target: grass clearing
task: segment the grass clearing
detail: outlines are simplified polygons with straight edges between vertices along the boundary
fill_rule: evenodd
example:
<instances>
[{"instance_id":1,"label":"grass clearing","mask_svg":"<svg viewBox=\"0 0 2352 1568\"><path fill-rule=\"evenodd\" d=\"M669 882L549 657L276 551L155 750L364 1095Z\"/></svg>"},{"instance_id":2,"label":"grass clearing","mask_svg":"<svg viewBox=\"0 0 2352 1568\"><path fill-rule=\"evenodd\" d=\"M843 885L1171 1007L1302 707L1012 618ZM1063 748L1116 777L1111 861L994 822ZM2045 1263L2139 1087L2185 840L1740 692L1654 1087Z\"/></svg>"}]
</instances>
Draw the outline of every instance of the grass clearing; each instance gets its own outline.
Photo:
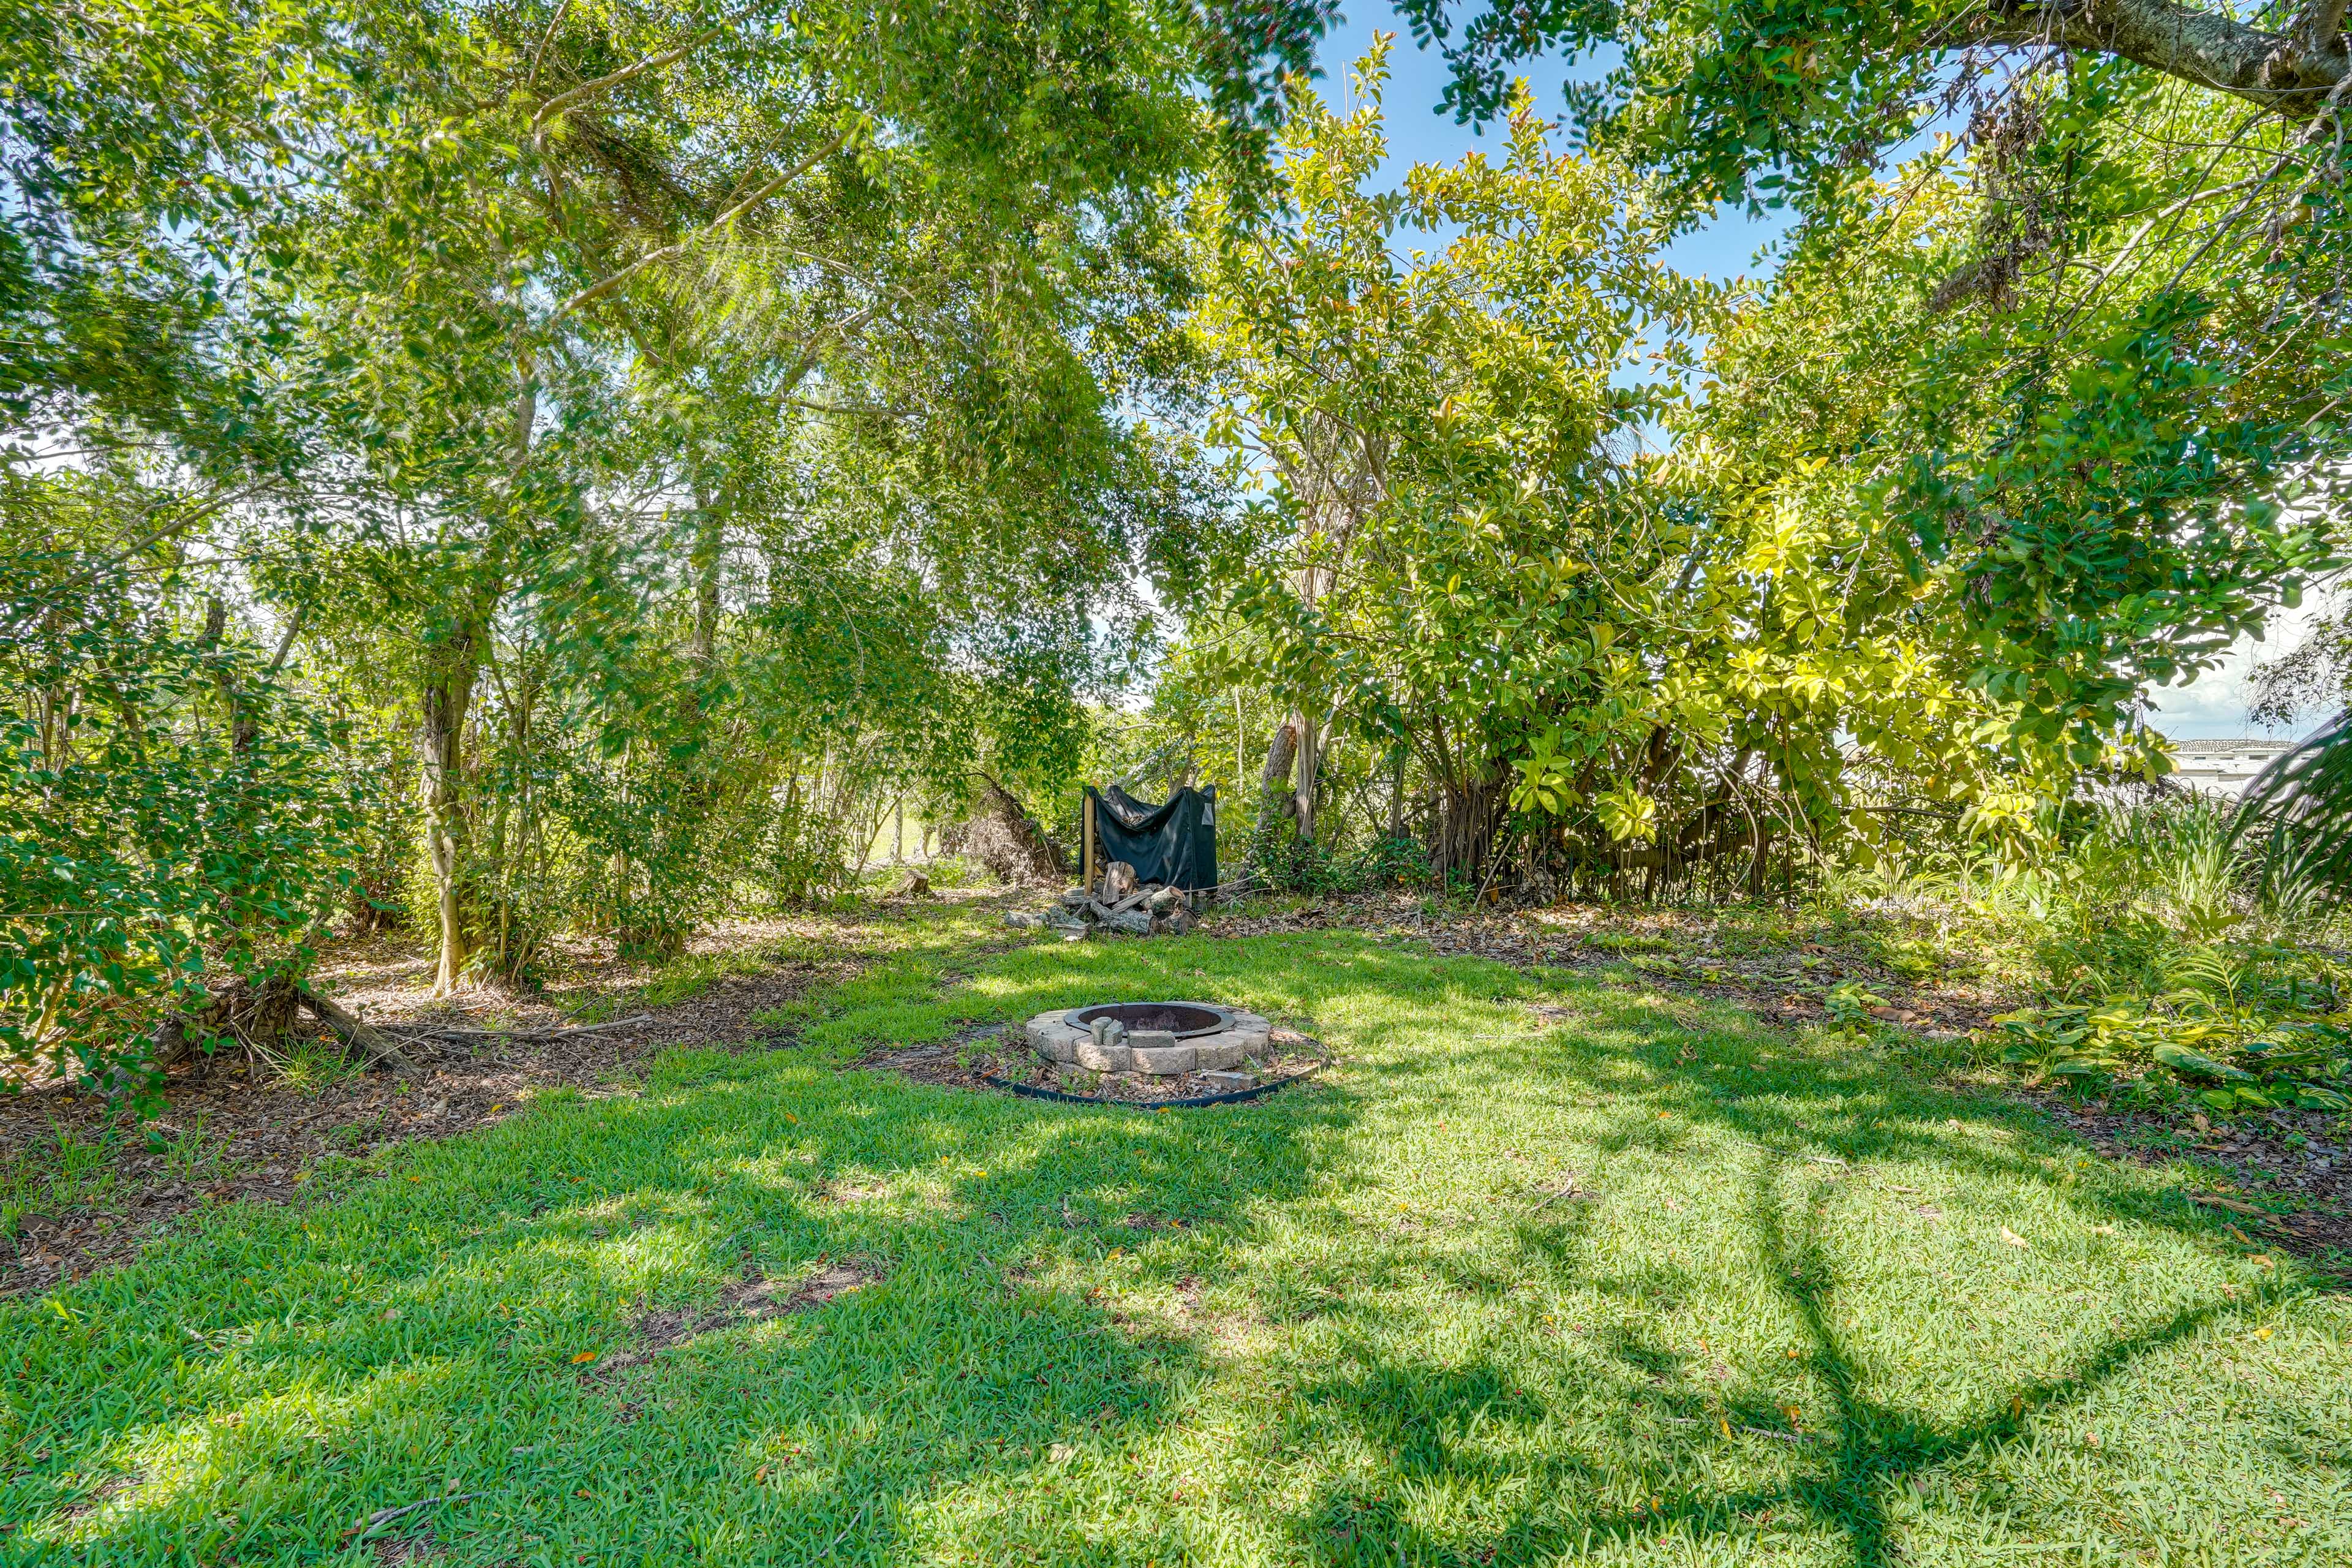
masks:
<instances>
[{"instance_id":1,"label":"grass clearing","mask_svg":"<svg viewBox=\"0 0 2352 1568\"><path fill-rule=\"evenodd\" d=\"M224 1207L122 1269L0 1309L1 1559L85 1563L374 1563L379 1540L432 1545L448 1563L1979 1563L2013 1557L2332 1563L2352 1555L2352 1308L2286 1258L2258 1254L2180 1195L2189 1170L2105 1164L2015 1107L1939 1087L1899 1057L1760 1029L1732 1009L1333 932L1030 946L976 956L978 916L920 930L863 975L788 1011L800 1044L770 1053L666 1053L635 1095L548 1094L500 1126L317 1180L301 1205ZM1259 1102L1196 1112L1106 1111L939 1089L841 1066L866 1049L1089 999L1170 994L1238 1002L1311 1030L1342 1057L1338 1072ZM788 1303L803 1280L865 1279L821 1302L730 1315L749 1270ZM639 1364L640 1323L707 1325ZM377 1510L445 1498L359 1533Z\"/></svg>"}]
</instances>

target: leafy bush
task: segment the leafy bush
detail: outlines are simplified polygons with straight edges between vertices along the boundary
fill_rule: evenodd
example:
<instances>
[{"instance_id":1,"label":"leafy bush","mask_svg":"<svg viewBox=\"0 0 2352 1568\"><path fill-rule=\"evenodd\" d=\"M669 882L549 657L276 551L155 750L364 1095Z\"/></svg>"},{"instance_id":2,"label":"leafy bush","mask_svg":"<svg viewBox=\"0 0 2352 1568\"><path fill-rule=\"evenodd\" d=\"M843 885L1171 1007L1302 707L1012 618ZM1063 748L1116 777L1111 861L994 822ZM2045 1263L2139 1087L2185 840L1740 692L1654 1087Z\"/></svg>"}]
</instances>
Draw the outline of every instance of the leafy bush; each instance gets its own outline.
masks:
<instances>
[{"instance_id":1,"label":"leafy bush","mask_svg":"<svg viewBox=\"0 0 2352 1568\"><path fill-rule=\"evenodd\" d=\"M1916 982L1980 967L1954 945L1978 949L2004 988L2032 997L2032 1005L1999 1016L1978 1048L2033 1083L2057 1083L2144 1106L2191 1106L2221 1114L2282 1109L2340 1110L2352 1107L2352 969L2335 954L2338 933L2324 903L2308 896L2290 854L2268 839L2237 837L2231 803L2192 796L2103 807L2068 842L2033 861L2003 864L1982 857L1956 860L1921 891L1920 909L1933 911L1937 935L1875 933L1868 942L1878 963Z\"/></svg>"},{"instance_id":2,"label":"leafy bush","mask_svg":"<svg viewBox=\"0 0 2352 1568\"><path fill-rule=\"evenodd\" d=\"M327 725L253 657L210 631L190 637L119 574L70 558L17 558L0 594L0 683L32 697L0 718L0 1062L16 1078L51 1072L112 1088L144 1059L147 1037L165 1014L199 1005L215 984L299 975L343 894L359 821L351 790L320 763L331 747Z\"/></svg>"},{"instance_id":3,"label":"leafy bush","mask_svg":"<svg viewBox=\"0 0 2352 1568\"><path fill-rule=\"evenodd\" d=\"M1834 985L1822 996L1824 1011L1840 1030L1851 1034L1866 1033L1873 1010L1886 1006L1885 998L1869 991L1857 981L1844 981Z\"/></svg>"},{"instance_id":4,"label":"leafy bush","mask_svg":"<svg viewBox=\"0 0 2352 1568\"><path fill-rule=\"evenodd\" d=\"M1426 850L1418 841L1408 837L1383 837L1334 853L1318 853L1306 877L1307 890L1326 893L1352 894L1395 889L1414 889L1427 886L1433 880Z\"/></svg>"},{"instance_id":5,"label":"leafy bush","mask_svg":"<svg viewBox=\"0 0 2352 1568\"><path fill-rule=\"evenodd\" d=\"M1277 811L1262 808L1252 820L1244 843L1243 864L1252 879L1267 890L1287 892L1323 890L1327 863L1320 847L1315 841L1300 839L1294 818Z\"/></svg>"}]
</instances>

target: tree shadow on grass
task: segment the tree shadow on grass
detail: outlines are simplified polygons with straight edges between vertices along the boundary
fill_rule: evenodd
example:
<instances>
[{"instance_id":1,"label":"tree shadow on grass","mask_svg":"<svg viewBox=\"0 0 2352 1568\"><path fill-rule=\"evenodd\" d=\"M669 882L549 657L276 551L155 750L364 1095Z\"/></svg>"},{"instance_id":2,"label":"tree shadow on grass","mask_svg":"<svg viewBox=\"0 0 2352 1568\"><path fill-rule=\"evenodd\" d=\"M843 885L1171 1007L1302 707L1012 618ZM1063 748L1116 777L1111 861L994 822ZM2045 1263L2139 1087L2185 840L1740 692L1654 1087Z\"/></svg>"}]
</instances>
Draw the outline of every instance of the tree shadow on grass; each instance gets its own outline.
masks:
<instances>
[{"instance_id":1,"label":"tree shadow on grass","mask_svg":"<svg viewBox=\"0 0 2352 1568\"><path fill-rule=\"evenodd\" d=\"M1051 1446L1160 1422L1201 1363L1186 1340L1131 1335L1064 1275L1118 1249L1213 1281L1224 1267L1217 1237L1254 1205L1295 1197L1317 1163L1302 1147L1350 1114L1345 1095L1294 1095L1245 1117L1115 1116L810 1068L774 1056L709 1062L707 1075L625 1099L559 1095L486 1134L411 1152L406 1169L299 1207L231 1210L121 1271L0 1312L16 1460L0 1488L6 1550L85 1562L363 1561L369 1537L349 1528L380 1510L446 1496L381 1529L430 1534L461 1561L814 1562L829 1542L877 1562L927 1498L1052 1473ZM824 1302L733 1322L705 1315L749 1274L791 1281L845 1259L871 1279ZM622 1366L649 1313L702 1329L638 1363Z\"/></svg>"},{"instance_id":2,"label":"tree shadow on grass","mask_svg":"<svg viewBox=\"0 0 2352 1568\"><path fill-rule=\"evenodd\" d=\"M1579 1142L1609 1201L1612 1173L1644 1183L1643 1203L1672 1190L1672 1169L1706 1161L1746 1194L1695 1261L1622 1255L1596 1232L1592 1209L1530 1203L1509 1246L1483 1252L1391 1239L1386 1274L1430 1273L1464 1296L1498 1303L1534 1279L1552 1292L1591 1291L1655 1321L1685 1315L1678 1344L1623 1321L1593 1336L1570 1388L1546 1382L1496 1337L1428 1361L1374 1348L1343 1368L1295 1367L1322 1447L1370 1457L1291 1516L1294 1545L1316 1563L1532 1563L1606 1547L1739 1556L1764 1544L1869 1565L1903 1560L1902 1529L1937 1479L1986 1479L1997 1453L2080 1442L2076 1412L2142 1366L2243 1315L2269 1312L2321 1287L2284 1268L2233 1285L2227 1276L2250 1272L2220 1227L2136 1171L2098 1170L2077 1181L2074 1141L2020 1108L1939 1085L1899 1062L1794 1043L1724 1012L1675 1018L1622 994L1590 991L1591 1026L1562 1036L1493 1035L1475 1057L1392 1063L1385 1091L1418 1100L1423 1116L1468 1119L1478 1104L1517 1100L1595 1114ZM2033 1200L2038 1247L2104 1296L2057 1326L2063 1343L1972 1368L1937 1401L1916 1400L1848 1316L1864 1287L1911 1284L1825 1216L1864 1173L1874 1194L1948 1189L1952 1224L1970 1226L1998 1263L2021 1238L1997 1224L2008 1203ZM1790 1366L1819 1392L1801 1428L1756 1375L1715 1387L1687 1375L1689 1322L1727 1314L1727 1254L1801 1342ZM2095 1254L2105 1245L2162 1248L2202 1275L2151 1292ZM1400 1337L1366 1313L1355 1343L1389 1347ZM1727 1056L1747 1068L1759 1051L1781 1058L1771 1071L1726 1079ZM2013 1516L2029 1521L2039 1505L2017 1501Z\"/></svg>"}]
</instances>

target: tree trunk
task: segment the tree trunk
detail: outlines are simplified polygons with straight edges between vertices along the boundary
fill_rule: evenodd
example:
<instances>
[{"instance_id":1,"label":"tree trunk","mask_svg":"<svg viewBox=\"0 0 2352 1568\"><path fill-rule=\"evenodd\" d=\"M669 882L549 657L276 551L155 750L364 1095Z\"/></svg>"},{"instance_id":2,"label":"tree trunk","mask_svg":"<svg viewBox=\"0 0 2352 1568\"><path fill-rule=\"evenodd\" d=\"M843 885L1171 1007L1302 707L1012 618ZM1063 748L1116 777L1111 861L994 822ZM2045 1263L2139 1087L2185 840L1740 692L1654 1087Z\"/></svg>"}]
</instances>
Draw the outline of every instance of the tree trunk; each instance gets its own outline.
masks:
<instances>
[{"instance_id":1,"label":"tree trunk","mask_svg":"<svg viewBox=\"0 0 2352 1568\"><path fill-rule=\"evenodd\" d=\"M1266 813L1296 819L1297 801L1291 781L1299 750L1303 716L1294 712L1278 726L1270 741L1266 757L1260 777Z\"/></svg>"},{"instance_id":2,"label":"tree trunk","mask_svg":"<svg viewBox=\"0 0 2352 1568\"><path fill-rule=\"evenodd\" d=\"M495 529L470 577L454 595L458 605L446 636L429 647L420 702L419 758L427 856L435 882L439 949L433 995L445 997L454 990L472 954L464 888L472 847L462 787L467 717L488 650L498 602L503 594L504 544ZM527 480L537 408L535 362L526 347L516 346L517 389L509 434L506 498L510 513L520 514L529 502Z\"/></svg>"},{"instance_id":3,"label":"tree trunk","mask_svg":"<svg viewBox=\"0 0 2352 1568\"><path fill-rule=\"evenodd\" d=\"M695 534L690 563L696 594L694 626L688 656L698 665L707 666L714 660L720 601L720 573L724 552L724 521L718 504L698 483Z\"/></svg>"},{"instance_id":4,"label":"tree trunk","mask_svg":"<svg viewBox=\"0 0 2352 1568\"><path fill-rule=\"evenodd\" d=\"M1748 880L1748 894L1751 900L1760 901L1764 895L1775 821L1767 814L1757 819L1753 836L1753 848Z\"/></svg>"},{"instance_id":5,"label":"tree trunk","mask_svg":"<svg viewBox=\"0 0 2352 1568\"><path fill-rule=\"evenodd\" d=\"M1294 716L1298 731L1293 804L1293 815L1297 824L1299 839L1310 843L1315 839L1317 821L1317 784L1321 755L1323 736L1316 721L1302 710Z\"/></svg>"},{"instance_id":6,"label":"tree trunk","mask_svg":"<svg viewBox=\"0 0 2352 1568\"><path fill-rule=\"evenodd\" d=\"M472 627L457 631L437 649L421 694L419 744L422 796L427 852L435 881L440 941L434 995L446 995L455 988L469 955L462 891L467 832L460 793L465 725L478 669L478 644Z\"/></svg>"},{"instance_id":7,"label":"tree trunk","mask_svg":"<svg viewBox=\"0 0 2352 1568\"><path fill-rule=\"evenodd\" d=\"M1233 799L1237 805L1244 799L1246 767L1245 729L1242 691L1237 688L1234 693L1235 721L1235 775Z\"/></svg>"},{"instance_id":8,"label":"tree trunk","mask_svg":"<svg viewBox=\"0 0 2352 1568\"><path fill-rule=\"evenodd\" d=\"M161 1020L151 1038L148 1058L151 1065L160 1068L172 1067L189 1054L197 1039L226 1036L247 1045L268 1048L278 1045L292 1025L298 1000L303 994L293 978L285 973L266 974L257 987L238 976L208 994L205 1004L192 1015L174 1013Z\"/></svg>"},{"instance_id":9,"label":"tree trunk","mask_svg":"<svg viewBox=\"0 0 2352 1568\"><path fill-rule=\"evenodd\" d=\"M213 676L223 699L228 716L232 755L242 757L250 752L258 739L258 722L248 697L232 673L221 646L225 635L226 613L224 603L216 595L209 601L205 624L199 643L208 652L216 656Z\"/></svg>"},{"instance_id":10,"label":"tree trunk","mask_svg":"<svg viewBox=\"0 0 2352 1568\"><path fill-rule=\"evenodd\" d=\"M1448 779L1442 784L1441 812L1431 848L1432 869L1441 882L1455 879L1474 879L1482 873L1500 817L1504 794L1500 782L1489 778L1458 783Z\"/></svg>"}]
</instances>

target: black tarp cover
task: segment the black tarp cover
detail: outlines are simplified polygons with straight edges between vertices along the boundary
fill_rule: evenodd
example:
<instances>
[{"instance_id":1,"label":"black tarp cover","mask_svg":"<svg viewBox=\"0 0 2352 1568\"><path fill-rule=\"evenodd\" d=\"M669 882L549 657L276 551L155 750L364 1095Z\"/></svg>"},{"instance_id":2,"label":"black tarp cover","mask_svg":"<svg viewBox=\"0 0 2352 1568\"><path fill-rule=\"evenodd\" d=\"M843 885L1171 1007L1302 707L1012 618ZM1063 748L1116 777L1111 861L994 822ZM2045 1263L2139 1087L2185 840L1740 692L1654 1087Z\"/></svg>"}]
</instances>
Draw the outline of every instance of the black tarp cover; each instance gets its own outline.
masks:
<instances>
[{"instance_id":1,"label":"black tarp cover","mask_svg":"<svg viewBox=\"0 0 2352 1568\"><path fill-rule=\"evenodd\" d=\"M1087 794L1095 800L1097 868L1118 859L1132 866L1140 883L1160 883L1189 890L1216 887L1215 789L1182 788L1165 805L1155 806L1138 801L1115 785L1101 793L1087 785Z\"/></svg>"}]
</instances>

